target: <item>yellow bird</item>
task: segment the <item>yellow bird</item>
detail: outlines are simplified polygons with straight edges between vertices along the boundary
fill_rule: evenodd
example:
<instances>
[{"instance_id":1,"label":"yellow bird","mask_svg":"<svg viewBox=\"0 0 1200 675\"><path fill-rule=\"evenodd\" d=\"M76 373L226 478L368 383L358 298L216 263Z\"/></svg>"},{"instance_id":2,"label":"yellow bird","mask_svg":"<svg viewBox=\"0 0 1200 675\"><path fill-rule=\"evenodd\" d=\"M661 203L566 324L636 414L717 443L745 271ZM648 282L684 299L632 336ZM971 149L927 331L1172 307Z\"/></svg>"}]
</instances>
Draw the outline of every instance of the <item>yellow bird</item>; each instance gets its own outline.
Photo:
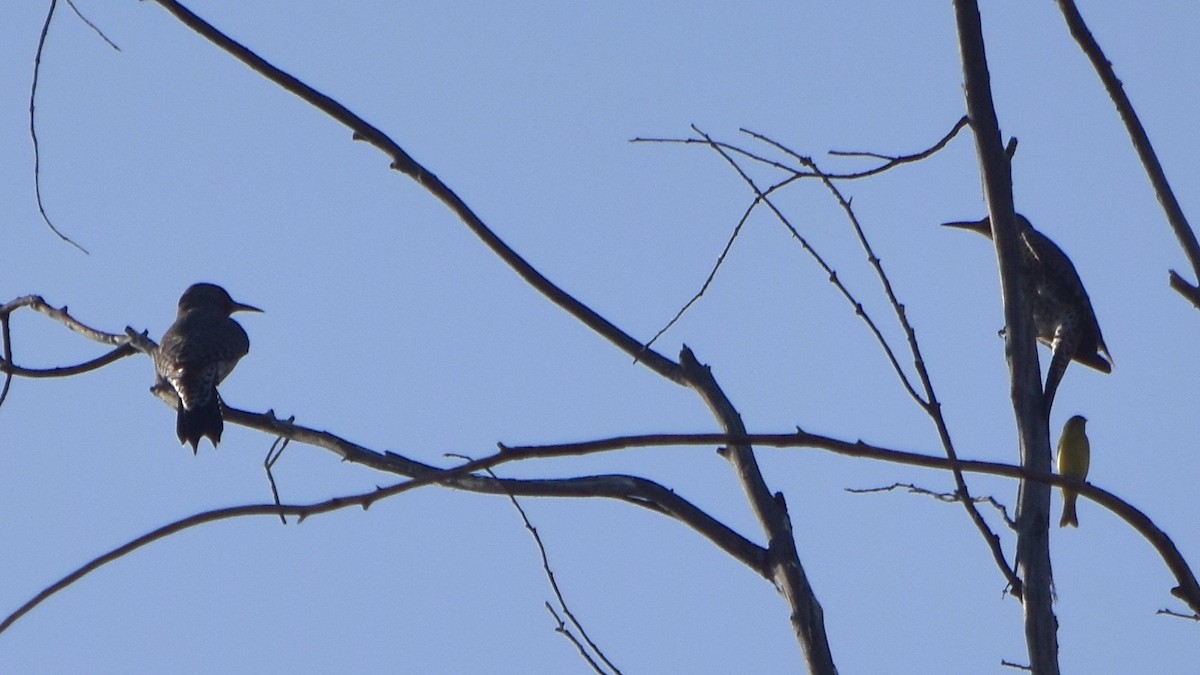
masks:
<instances>
[{"instance_id":1,"label":"yellow bird","mask_svg":"<svg viewBox=\"0 0 1200 675\"><path fill-rule=\"evenodd\" d=\"M1068 420L1064 426L1057 448L1057 458L1058 472L1061 476L1085 480L1088 473L1090 462L1090 444L1085 432L1086 418L1076 414ZM1064 504L1059 527L1079 526L1076 510L1077 492L1066 487L1062 488Z\"/></svg>"}]
</instances>

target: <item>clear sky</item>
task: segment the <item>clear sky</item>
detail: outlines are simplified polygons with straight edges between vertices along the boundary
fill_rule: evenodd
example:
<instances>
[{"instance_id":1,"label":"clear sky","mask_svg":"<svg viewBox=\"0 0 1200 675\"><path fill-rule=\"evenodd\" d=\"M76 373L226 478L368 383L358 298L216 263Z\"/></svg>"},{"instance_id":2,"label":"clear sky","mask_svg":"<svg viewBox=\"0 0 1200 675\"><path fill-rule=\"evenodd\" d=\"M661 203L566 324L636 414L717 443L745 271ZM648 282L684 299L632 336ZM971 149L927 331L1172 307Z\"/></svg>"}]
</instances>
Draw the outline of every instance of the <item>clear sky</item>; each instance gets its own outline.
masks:
<instances>
[{"instance_id":1,"label":"clear sky","mask_svg":"<svg viewBox=\"0 0 1200 675\"><path fill-rule=\"evenodd\" d=\"M43 194L50 217L91 255L59 242L38 220L27 114L33 59L46 2L9 3L0 22L0 201L4 206L0 302L35 292L100 329L165 331L188 284L212 280L266 313L240 316L253 347L221 391L233 406L287 416L369 446L448 466L444 453L488 455L497 444L561 442L627 433L716 430L699 398L643 369L523 284L435 200L333 121L249 71L150 3L77 1L78 7L122 49L114 52L63 5L49 32L37 102ZM828 149L905 153L923 149L947 132L964 111L951 3L300 3L192 2L195 12L381 128L461 195L502 238L559 285L641 340L651 337L699 287L752 195L717 155L699 146L629 144L634 136L687 136L692 123L720 139L753 147L738 127L761 131L837 170L865 164L826 156ZM534 544L507 500L431 488L285 527L272 517L227 521L184 532L112 563L50 600L0 635L2 673L584 672L542 605L551 598ZM1089 291L1117 368L1108 376L1075 365L1067 371L1051 421L1052 437L1072 413L1090 418L1092 480L1146 511L1200 567L1196 401L1200 315L1167 287L1167 270L1187 268L1111 105L1050 2L984 2L985 33L1002 130L1021 139L1013 169L1017 207L1070 254ZM153 368L141 355L73 380L17 380L0 414L0 612L7 613L80 564L153 528L202 510L271 500L262 462L272 439L236 426L197 456L175 442L173 413L148 394ZM1026 661L1020 610L962 508L903 493L856 495L844 490L904 483L950 491L948 475L803 450L759 451L768 484L787 495L802 560L822 605L841 672L1003 672L1001 660ZM685 342L712 370L753 432L804 430L940 456L935 429L907 396L863 324L784 229L763 210L751 219L708 294L657 345L672 358ZM625 673L789 672L803 668L784 603L770 585L679 523L628 505L604 501L525 500L572 609ZM983 238L937 225L985 213L972 140L965 134L928 162L843 186L909 311L961 457L1016 461L994 257ZM1080 529L1051 532L1064 672L1191 672L1200 658L1196 624L1154 614L1183 607L1167 594L1174 582L1152 549L1115 516L1083 501ZM1187 213L1197 219L1200 6L1108 2L1082 8L1138 109ZM502 475L532 477L627 473L656 479L760 544L764 541L728 464L709 448L673 448L503 467ZM846 221L819 185L800 184L778 201L902 350L902 337ZM292 446L275 468L284 501L311 502L396 481L310 447ZM12 326L17 363L45 367L84 360L103 349L24 311ZM972 478L972 490L1015 506L1014 483Z\"/></svg>"}]
</instances>

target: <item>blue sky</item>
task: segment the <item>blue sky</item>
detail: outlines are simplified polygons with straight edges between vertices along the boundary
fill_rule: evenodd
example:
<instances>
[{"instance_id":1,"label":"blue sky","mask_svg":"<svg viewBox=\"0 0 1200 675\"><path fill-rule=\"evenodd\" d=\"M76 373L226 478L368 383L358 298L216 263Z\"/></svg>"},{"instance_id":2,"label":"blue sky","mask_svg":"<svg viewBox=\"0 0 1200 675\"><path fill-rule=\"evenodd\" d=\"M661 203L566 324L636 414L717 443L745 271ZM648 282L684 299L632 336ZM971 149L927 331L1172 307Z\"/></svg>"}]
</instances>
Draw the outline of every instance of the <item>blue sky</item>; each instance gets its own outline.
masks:
<instances>
[{"instance_id":1,"label":"blue sky","mask_svg":"<svg viewBox=\"0 0 1200 675\"><path fill-rule=\"evenodd\" d=\"M625 433L716 430L700 399L637 365L526 286L440 205L337 124L215 49L150 2L77 4L122 50L116 53L63 6L50 31L37 102L43 197L54 222L92 253L84 255L50 235L36 214L27 113L32 61L46 3L14 3L0 23L0 184L6 217L0 301L35 292L100 329L165 331L184 287L213 280L266 313L241 316L252 350L221 389L227 401L436 464L449 452L481 456L504 444L572 441ZM718 138L753 147L739 127L760 131L836 170L864 164L825 156L828 149L905 153L927 148L964 113L950 3L769 3L728 7L678 3L284 3L191 3L195 12L381 128L457 192L506 241L547 276L631 334L648 340L698 288L752 195L717 155L698 146L629 144L634 136L686 136L692 123ZM176 535L104 567L0 634L0 672L584 672L542 605L550 597L535 547L506 500L433 488L285 527L271 517L218 523ZM982 10L1001 128L1021 141L1013 167L1017 207L1070 254L1087 287L1117 365L1112 375L1070 367L1051 418L1052 437L1072 413L1090 418L1093 481L1143 509L1200 565L1195 488L1197 313L1167 288L1167 270L1187 268L1112 107L1051 3L986 3ZM205 509L270 501L262 460L272 439L238 427L195 457L175 441L173 414L147 393L154 371L139 356L73 380L18 380L0 413L0 606L6 613L85 561L160 525ZM853 495L843 490L908 482L950 491L949 476L802 450L760 450L767 483L787 495L805 568L821 602L841 672L1001 672L1000 660L1025 661L1020 610L962 508L907 494ZM753 432L804 430L939 455L935 429L906 395L868 331L786 231L763 210L751 219L708 294L657 345L670 357L685 343L711 368ZM630 506L599 501L525 500L572 609L625 673L712 673L798 670L802 664L783 603L771 586L680 524ZM972 140L965 134L930 161L843 186L909 311L961 457L1016 460L994 257L984 239L936 225L984 214ZM1114 516L1082 502L1081 529L1051 533L1064 672L1183 672L1200 657L1195 625L1154 613L1182 607L1167 594L1173 581L1150 547ZM1198 181L1196 7L1107 3L1081 7L1138 109L1187 214L1200 213L1189 188ZM535 478L626 472L659 481L761 544L762 538L728 464L708 448L670 448L503 467L502 474ZM822 187L801 183L777 201L900 347L903 339L846 222ZM275 469L285 502L316 501L394 481L313 448L292 446ZM17 363L45 367L83 360L102 350L38 316L18 313L13 328ZM1014 505L1015 484L978 477L971 488Z\"/></svg>"}]
</instances>

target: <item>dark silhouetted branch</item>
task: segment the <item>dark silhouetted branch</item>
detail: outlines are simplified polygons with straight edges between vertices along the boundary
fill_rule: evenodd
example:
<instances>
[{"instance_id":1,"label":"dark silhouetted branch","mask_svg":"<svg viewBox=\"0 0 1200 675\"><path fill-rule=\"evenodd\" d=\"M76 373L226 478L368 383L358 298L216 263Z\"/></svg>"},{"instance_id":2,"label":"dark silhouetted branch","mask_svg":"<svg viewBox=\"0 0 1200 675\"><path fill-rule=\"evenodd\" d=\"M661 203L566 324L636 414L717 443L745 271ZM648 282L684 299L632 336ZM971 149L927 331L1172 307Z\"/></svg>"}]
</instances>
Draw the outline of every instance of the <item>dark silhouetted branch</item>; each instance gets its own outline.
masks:
<instances>
[{"instance_id":1,"label":"dark silhouetted branch","mask_svg":"<svg viewBox=\"0 0 1200 675\"><path fill-rule=\"evenodd\" d=\"M1200 278L1200 245L1172 189L1147 133L1110 62L1091 33L1073 0L1057 0L1071 35L1092 64L1115 106L1147 174L1157 197L1164 210L1168 221L1193 269L1193 276ZM1171 270L1171 286L1200 309L1196 299L1200 292L1200 287L1185 282L1179 274Z\"/></svg>"}]
</instances>

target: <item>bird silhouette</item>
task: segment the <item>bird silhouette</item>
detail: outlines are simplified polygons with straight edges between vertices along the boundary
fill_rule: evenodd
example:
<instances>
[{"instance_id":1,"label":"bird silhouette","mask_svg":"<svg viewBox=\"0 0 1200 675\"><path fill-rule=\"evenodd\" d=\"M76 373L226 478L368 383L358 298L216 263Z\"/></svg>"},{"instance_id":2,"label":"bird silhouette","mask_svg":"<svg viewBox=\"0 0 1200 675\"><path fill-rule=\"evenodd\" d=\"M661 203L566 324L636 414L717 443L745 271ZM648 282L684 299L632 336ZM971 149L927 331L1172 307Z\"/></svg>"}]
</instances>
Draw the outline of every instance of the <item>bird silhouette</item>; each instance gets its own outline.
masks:
<instances>
[{"instance_id":1,"label":"bird silhouette","mask_svg":"<svg viewBox=\"0 0 1200 675\"><path fill-rule=\"evenodd\" d=\"M176 429L179 442L192 444L194 454L201 438L208 437L215 448L219 444L223 429L223 421L217 387L249 351L249 339L243 328L230 317L232 313L240 311L262 312L258 308L234 301L222 287L208 283L198 283L188 287L179 300L177 318L164 335L155 358L155 365L160 387L165 382L179 397Z\"/></svg>"}]
</instances>

